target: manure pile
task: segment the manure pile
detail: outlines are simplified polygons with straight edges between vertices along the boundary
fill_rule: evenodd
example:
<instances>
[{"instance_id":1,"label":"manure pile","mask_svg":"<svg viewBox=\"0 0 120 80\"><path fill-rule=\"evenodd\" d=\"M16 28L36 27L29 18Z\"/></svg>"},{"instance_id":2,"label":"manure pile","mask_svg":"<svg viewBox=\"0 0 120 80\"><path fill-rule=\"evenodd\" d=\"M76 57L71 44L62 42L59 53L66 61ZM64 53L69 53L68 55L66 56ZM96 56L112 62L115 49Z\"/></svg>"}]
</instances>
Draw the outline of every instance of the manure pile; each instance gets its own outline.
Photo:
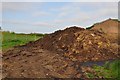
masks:
<instances>
[{"instance_id":1,"label":"manure pile","mask_svg":"<svg viewBox=\"0 0 120 80\"><path fill-rule=\"evenodd\" d=\"M76 27L70 27L72 28L68 28L64 30L57 31L54 33L47 35L42 39L39 40L35 42L32 43L34 44L28 44L28 46L37 47L39 50L39 48L51 51L56 53L62 56L70 59L74 61L78 61L82 62L87 61L96 61L116 58L118 51L118 46L116 45L111 44L109 39L108 38L107 34L94 30L86 30L82 28Z\"/></svg>"},{"instance_id":2,"label":"manure pile","mask_svg":"<svg viewBox=\"0 0 120 80\"><path fill-rule=\"evenodd\" d=\"M31 42L27 44L22 46L18 46L8 51L3 54L3 77L6 78L6 77L11 78L85 78L87 77L83 74L86 73L82 71L80 63L82 62L93 61L100 61L119 58L118 53L118 45L116 44L111 43L106 34L98 31L96 30L87 30L82 28L76 27L69 27L71 28L67 28L64 30L60 30L50 34L46 35L42 38L34 42Z\"/></svg>"}]
</instances>

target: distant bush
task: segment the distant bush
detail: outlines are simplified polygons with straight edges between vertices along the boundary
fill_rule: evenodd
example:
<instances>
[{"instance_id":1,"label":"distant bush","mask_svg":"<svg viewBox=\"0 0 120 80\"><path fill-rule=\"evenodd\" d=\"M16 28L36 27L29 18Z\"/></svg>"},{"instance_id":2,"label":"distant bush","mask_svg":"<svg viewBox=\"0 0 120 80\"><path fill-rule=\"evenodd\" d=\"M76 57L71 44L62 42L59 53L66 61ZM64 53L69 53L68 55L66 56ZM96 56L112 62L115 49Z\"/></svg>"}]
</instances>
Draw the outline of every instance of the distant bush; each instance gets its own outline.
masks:
<instances>
[{"instance_id":1,"label":"distant bush","mask_svg":"<svg viewBox=\"0 0 120 80\"><path fill-rule=\"evenodd\" d=\"M36 36L45 36L47 34L36 34Z\"/></svg>"},{"instance_id":2,"label":"distant bush","mask_svg":"<svg viewBox=\"0 0 120 80\"><path fill-rule=\"evenodd\" d=\"M12 40L9 42L22 42L19 40Z\"/></svg>"},{"instance_id":3,"label":"distant bush","mask_svg":"<svg viewBox=\"0 0 120 80\"><path fill-rule=\"evenodd\" d=\"M91 29L93 26L89 27L85 28L87 29Z\"/></svg>"}]
</instances>

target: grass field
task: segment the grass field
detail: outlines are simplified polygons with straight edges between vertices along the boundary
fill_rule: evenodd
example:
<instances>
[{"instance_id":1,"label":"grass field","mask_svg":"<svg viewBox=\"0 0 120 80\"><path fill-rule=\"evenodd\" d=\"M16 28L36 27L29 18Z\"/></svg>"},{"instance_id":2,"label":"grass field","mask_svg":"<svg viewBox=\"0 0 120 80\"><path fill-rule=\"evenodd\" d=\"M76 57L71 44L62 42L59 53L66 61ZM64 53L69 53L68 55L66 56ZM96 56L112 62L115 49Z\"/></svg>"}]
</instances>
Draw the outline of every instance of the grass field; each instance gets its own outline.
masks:
<instances>
[{"instance_id":1,"label":"grass field","mask_svg":"<svg viewBox=\"0 0 120 80\"><path fill-rule=\"evenodd\" d=\"M2 31L2 37L1 35L2 39L2 49L3 51L13 47L16 46L25 44L29 42L30 41L34 41L44 36L43 34L17 34L13 32L8 32L4 31L3 33Z\"/></svg>"}]
</instances>

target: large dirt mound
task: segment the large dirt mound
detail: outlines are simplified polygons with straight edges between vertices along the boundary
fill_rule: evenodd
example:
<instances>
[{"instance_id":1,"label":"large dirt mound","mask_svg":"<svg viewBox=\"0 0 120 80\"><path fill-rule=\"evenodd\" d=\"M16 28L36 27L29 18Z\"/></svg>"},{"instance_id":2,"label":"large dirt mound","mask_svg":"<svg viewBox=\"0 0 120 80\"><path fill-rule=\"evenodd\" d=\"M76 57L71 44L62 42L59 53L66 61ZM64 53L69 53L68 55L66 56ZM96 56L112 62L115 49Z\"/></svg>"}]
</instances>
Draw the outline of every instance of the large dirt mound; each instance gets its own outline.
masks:
<instances>
[{"instance_id":1,"label":"large dirt mound","mask_svg":"<svg viewBox=\"0 0 120 80\"><path fill-rule=\"evenodd\" d=\"M113 44L111 44L105 33L100 32L95 30L86 30L82 28L76 27L72 27L64 30L56 31L55 33L49 34L42 38L34 42L31 42L25 45L16 47L15 48L8 51L3 54L3 73L4 77L19 78L23 77L32 78L47 78L51 77L56 78L80 78L86 77L82 74L79 62L92 61L99 61L103 60L114 59L120 57L116 54L118 53L117 47L118 49L117 45Z\"/></svg>"},{"instance_id":2,"label":"large dirt mound","mask_svg":"<svg viewBox=\"0 0 120 80\"><path fill-rule=\"evenodd\" d=\"M55 52L61 55L74 61L81 61L79 62L87 61L91 61L89 60L93 61L109 59L117 57L117 51L118 53L117 47L119 46L111 44L110 41L105 33L102 33L98 31L94 30L86 30L82 28L74 27L70 27L72 28L68 28L64 30L55 32L55 33L50 34L46 36L42 39L39 40L35 42L31 45L31 43L27 45L30 46L36 47L44 49L54 52Z\"/></svg>"}]
</instances>

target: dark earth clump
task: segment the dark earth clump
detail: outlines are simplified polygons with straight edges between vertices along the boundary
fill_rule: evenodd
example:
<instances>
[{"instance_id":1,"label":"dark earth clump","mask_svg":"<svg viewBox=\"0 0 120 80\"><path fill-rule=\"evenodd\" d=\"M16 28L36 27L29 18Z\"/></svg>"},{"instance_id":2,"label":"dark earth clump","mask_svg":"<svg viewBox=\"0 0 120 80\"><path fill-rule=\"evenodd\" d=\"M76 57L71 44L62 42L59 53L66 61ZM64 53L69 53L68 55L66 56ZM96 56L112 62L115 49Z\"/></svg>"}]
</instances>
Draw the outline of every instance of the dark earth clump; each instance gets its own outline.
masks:
<instances>
[{"instance_id":1,"label":"dark earth clump","mask_svg":"<svg viewBox=\"0 0 120 80\"><path fill-rule=\"evenodd\" d=\"M106 34L96 30L87 30L82 28L76 27L70 27L72 28L67 28L64 30L60 30L50 34L46 35L41 39L38 40L34 42L31 42L27 44L22 46L18 46L4 53L3 54L3 78L48 78L88 78L83 74L86 72L82 71L82 69L80 64L81 62L92 61L100 61L119 58L118 53L118 47L117 43L111 43Z\"/></svg>"}]
</instances>

